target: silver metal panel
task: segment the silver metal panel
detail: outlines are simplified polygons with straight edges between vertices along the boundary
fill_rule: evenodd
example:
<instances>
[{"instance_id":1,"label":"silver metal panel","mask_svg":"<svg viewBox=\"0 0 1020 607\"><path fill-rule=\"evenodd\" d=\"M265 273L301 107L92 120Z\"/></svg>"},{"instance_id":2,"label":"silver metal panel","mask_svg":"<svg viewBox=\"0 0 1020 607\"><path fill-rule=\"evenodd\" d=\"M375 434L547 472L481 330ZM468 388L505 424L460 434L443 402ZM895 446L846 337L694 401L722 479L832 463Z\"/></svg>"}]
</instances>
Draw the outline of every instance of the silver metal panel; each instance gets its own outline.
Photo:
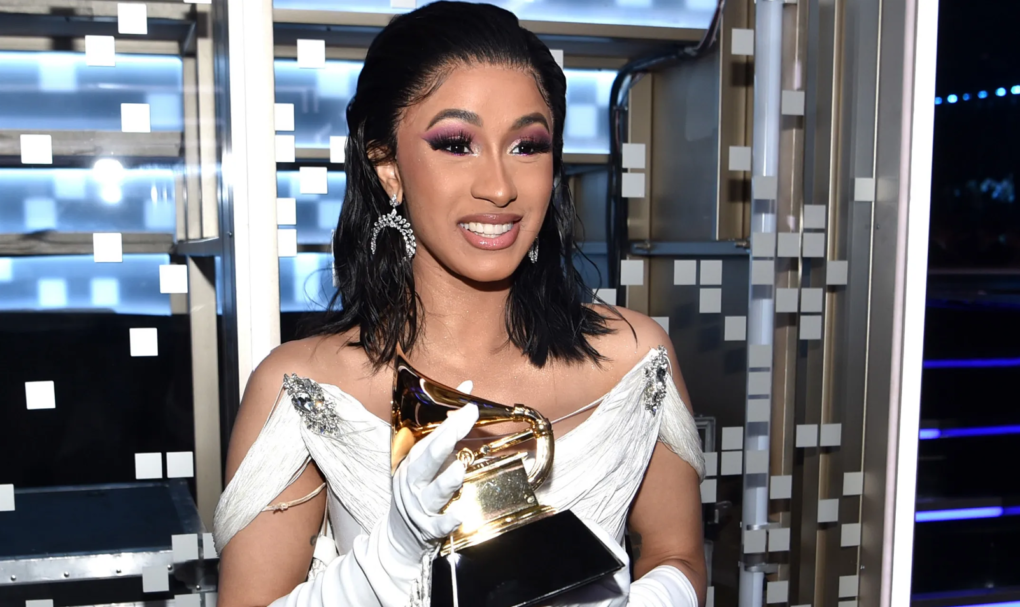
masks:
<instances>
[{"instance_id":1,"label":"silver metal panel","mask_svg":"<svg viewBox=\"0 0 1020 607\"><path fill-rule=\"evenodd\" d=\"M654 256L648 259L649 315L669 318L669 335L675 349L680 369L691 396L691 404L697 415L714 419L713 428L727 426L744 426L746 371L746 342L723 341L724 315L746 315L749 278L749 258L746 252L728 243L709 242L676 244L671 247L677 256ZM738 564L742 559L739 508L742 492L741 476L719 476L717 480L717 504L720 521L713 544L712 561L709 565L717 605L735 605L738 585ZM699 286L673 285L674 262L678 259L722 259L722 314L703 314L699 312ZM706 448L716 451L715 433Z\"/></svg>"},{"instance_id":2,"label":"silver metal panel","mask_svg":"<svg viewBox=\"0 0 1020 607\"><path fill-rule=\"evenodd\" d=\"M15 160L0 158L0 163L16 162L20 166L20 136L24 134L37 134L50 135L52 139L52 153L55 158L63 156L83 156L89 158L101 156L163 158L178 158L182 149L182 132L127 133L111 131L54 131L32 130L0 130L0 157L11 157Z\"/></svg>"},{"instance_id":3,"label":"silver metal panel","mask_svg":"<svg viewBox=\"0 0 1020 607\"><path fill-rule=\"evenodd\" d=\"M205 528L213 529L213 515L223 487L222 473L219 404L219 379L215 261L210 257L193 257L187 259L189 287L188 297L190 326L195 447L195 481L198 510Z\"/></svg>"},{"instance_id":4,"label":"silver metal panel","mask_svg":"<svg viewBox=\"0 0 1020 607\"><path fill-rule=\"evenodd\" d=\"M76 255L91 255L93 251L93 233L84 233L43 231L23 234L0 234L0 256ZM122 250L124 254L143 253L167 253L171 251L174 241L174 234L146 233L122 233Z\"/></svg>"},{"instance_id":5,"label":"silver metal panel","mask_svg":"<svg viewBox=\"0 0 1020 607\"><path fill-rule=\"evenodd\" d=\"M105 554L55 556L25 559L0 560L0 585L38 584L48 582L70 581L86 579L90 580L142 575L143 569L154 566L170 567L173 557L171 550L128 552Z\"/></svg>"},{"instance_id":6,"label":"silver metal panel","mask_svg":"<svg viewBox=\"0 0 1020 607\"><path fill-rule=\"evenodd\" d=\"M652 194L650 239L666 241L704 241L716 238L717 220L719 133L719 56L715 52L656 73L653 97L654 138L649 156L652 176L650 187Z\"/></svg>"}]
</instances>

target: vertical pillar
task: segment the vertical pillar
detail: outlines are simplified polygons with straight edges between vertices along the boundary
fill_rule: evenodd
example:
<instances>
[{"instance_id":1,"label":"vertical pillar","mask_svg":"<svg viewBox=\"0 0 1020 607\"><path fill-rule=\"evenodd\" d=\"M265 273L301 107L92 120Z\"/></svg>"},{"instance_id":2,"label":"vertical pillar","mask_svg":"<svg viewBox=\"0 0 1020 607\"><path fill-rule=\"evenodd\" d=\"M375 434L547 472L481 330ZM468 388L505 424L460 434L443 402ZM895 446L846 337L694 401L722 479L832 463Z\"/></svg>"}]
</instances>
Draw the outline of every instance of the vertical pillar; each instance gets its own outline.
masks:
<instances>
[{"instance_id":1,"label":"vertical pillar","mask_svg":"<svg viewBox=\"0 0 1020 607\"><path fill-rule=\"evenodd\" d=\"M219 98L217 107L221 129L220 235L223 240L224 320L224 377L221 415L224 436L228 436L250 373L280 341L279 309L280 305L277 230L275 214L276 178L274 127L273 25L271 0L217 0L213 10L217 28L216 69Z\"/></svg>"}]
</instances>

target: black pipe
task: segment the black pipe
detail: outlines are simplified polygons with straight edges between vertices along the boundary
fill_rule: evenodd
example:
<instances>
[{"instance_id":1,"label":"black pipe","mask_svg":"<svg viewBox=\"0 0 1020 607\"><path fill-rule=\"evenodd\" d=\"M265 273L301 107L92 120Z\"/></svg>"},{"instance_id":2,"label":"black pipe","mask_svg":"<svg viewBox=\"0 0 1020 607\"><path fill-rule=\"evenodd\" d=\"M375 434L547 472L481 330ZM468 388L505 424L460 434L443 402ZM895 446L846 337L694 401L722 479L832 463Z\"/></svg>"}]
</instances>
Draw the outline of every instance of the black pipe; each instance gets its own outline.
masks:
<instances>
[{"instance_id":1,"label":"black pipe","mask_svg":"<svg viewBox=\"0 0 1020 607\"><path fill-rule=\"evenodd\" d=\"M618 288L620 265L627 242L627 201L622 196L622 141L624 137L626 101L631 89L641 75L661 66L701 56L715 41L725 0L720 0L704 37L696 46L675 46L657 53L630 61L619 70L611 88L609 111L610 133L610 158L607 188L606 217L606 230L608 265L608 288Z\"/></svg>"}]
</instances>

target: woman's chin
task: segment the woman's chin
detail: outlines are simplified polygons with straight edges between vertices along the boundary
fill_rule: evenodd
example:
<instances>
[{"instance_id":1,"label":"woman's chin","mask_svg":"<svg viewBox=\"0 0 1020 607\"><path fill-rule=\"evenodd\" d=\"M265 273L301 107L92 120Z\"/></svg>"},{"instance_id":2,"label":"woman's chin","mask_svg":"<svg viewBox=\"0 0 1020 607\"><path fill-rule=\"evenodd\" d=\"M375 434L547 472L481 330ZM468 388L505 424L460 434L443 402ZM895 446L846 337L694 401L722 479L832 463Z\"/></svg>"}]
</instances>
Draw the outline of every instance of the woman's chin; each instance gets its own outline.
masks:
<instances>
[{"instance_id":1,"label":"woman's chin","mask_svg":"<svg viewBox=\"0 0 1020 607\"><path fill-rule=\"evenodd\" d=\"M520 261L508 255L500 255L506 259L497 260L493 259L459 259L455 265L449 266L453 272L465 280L472 283L498 285L502 283L508 283L519 265Z\"/></svg>"}]
</instances>

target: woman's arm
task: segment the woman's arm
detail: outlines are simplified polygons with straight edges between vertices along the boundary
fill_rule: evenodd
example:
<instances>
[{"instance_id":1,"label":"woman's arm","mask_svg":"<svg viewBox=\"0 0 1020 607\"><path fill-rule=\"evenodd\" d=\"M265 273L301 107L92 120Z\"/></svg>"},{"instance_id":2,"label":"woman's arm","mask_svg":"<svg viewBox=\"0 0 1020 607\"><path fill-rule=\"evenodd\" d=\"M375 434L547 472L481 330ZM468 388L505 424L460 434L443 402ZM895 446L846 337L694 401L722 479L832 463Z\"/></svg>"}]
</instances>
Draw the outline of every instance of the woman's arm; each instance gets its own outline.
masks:
<instances>
[{"instance_id":1,"label":"woman's arm","mask_svg":"<svg viewBox=\"0 0 1020 607\"><path fill-rule=\"evenodd\" d=\"M656 446L641 486L633 504L629 520L630 529L641 536L641 553L634 566L635 580L661 565L672 566L682 572L693 585L701 604L705 601L707 578L704 556L699 476L694 468L660 442ZM646 316L627 311L623 315L631 322L638 339L638 352L646 352L651 348L661 345L667 349L677 390L685 405L690 409L690 399L669 337L657 323Z\"/></svg>"},{"instance_id":2,"label":"woman's arm","mask_svg":"<svg viewBox=\"0 0 1020 607\"><path fill-rule=\"evenodd\" d=\"M311 561L314 546L323 518L327 492L323 491L310 501L283 511L263 512L234 536L222 550L220 558L219 603L220 607L263 607L289 593L306 578ZM286 344L274 350L258 367L249 379L232 433L227 459L226 482L230 482L248 451L260 433L277 400L285 373L301 373L295 354ZM309 494L322 484L323 478L314 463L310 463L298 479L272 503L295 500Z\"/></svg>"}]
</instances>

